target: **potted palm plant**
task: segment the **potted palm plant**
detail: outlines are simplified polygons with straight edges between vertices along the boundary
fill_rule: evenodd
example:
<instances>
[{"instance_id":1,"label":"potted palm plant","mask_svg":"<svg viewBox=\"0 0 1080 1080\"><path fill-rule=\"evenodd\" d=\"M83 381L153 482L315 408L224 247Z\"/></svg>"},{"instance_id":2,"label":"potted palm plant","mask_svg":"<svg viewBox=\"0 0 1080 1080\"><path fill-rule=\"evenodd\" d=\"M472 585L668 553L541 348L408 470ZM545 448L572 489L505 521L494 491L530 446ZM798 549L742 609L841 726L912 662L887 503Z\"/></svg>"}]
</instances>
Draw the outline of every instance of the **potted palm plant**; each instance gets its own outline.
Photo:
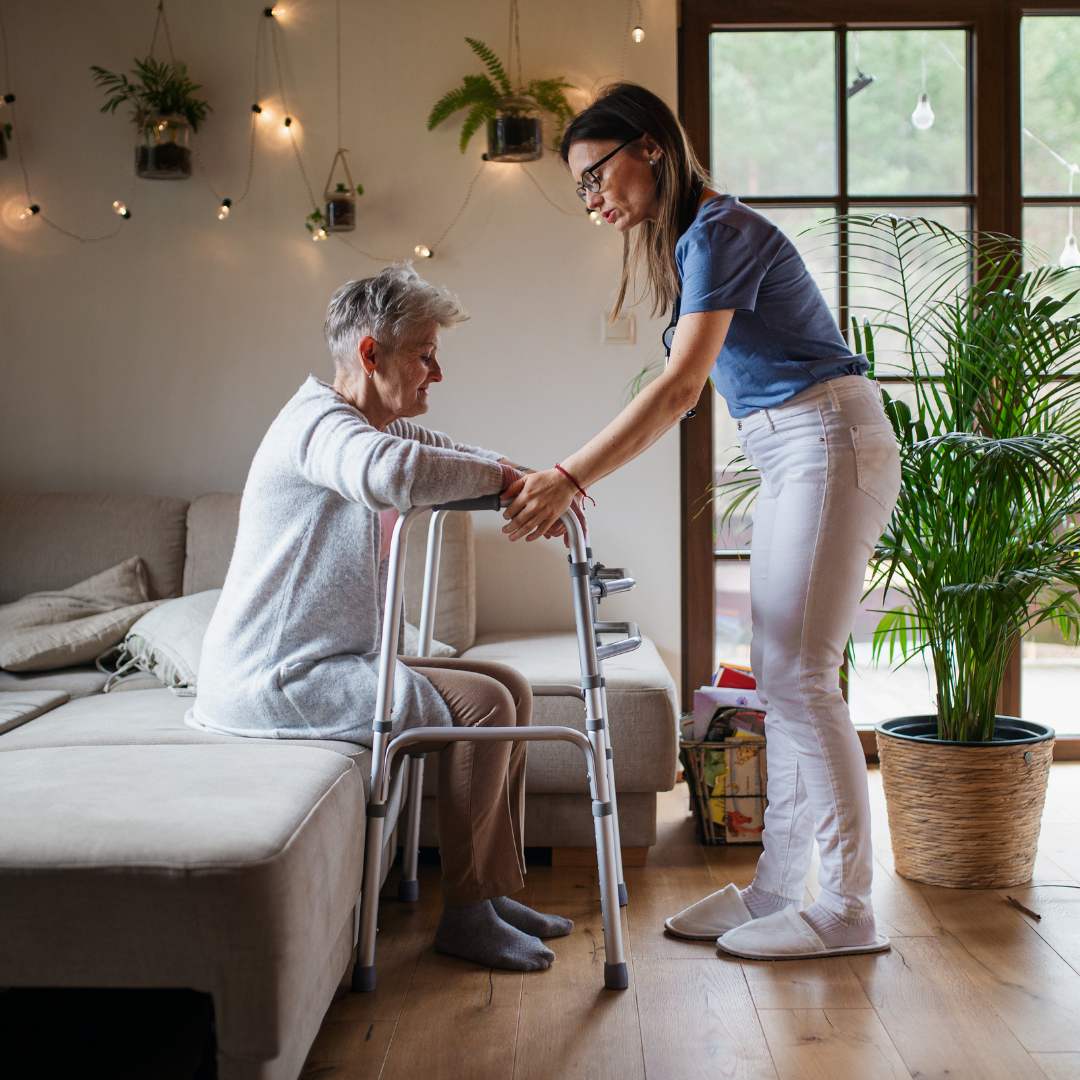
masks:
<instances>
[{"instance_id":1,"label":"potted palm plant","mask_svg":"<svg viewBox=\"0 0 1080 1080\"><path fill-rule=\"evenodd\" d=\"M874 640L875 655L930 656L937 688L937 715L889 719L876 728L897 871L915 880L956 887L1003 887L1029 879L1034 862L1055 731L1043 720L999 716L997 706L1009 656L1025 635L1042 623L1054 622L1066 640L1080 640L1080 389L1080 321L1063 315L1078 291L1080 274L1049 265L1022 273L1020 246L1004 237L959 234L926 219L852 218L847 221L850 250L858 263L874 267L863 284L873 309L856 348L874 350L874 332L901 335L913 400L885 400L902 452L902 491L888 527L877 548L872 583L902 602L883 611Z\"/></svg>"},{"instance_id":2,"label":"potted palm plant","mask_svg":"<svg viewBox=\"0 0 1080 1080\"><path fill-rule=\"evenodd\" d=\"M112 73L99 66L92 67L95 82L109 97L100 112L114 112L119 105L126 102L132 104L132 120L138 131L136 143L136 172L139 177L154 179L186 179L192 172L189 132L194 134L211 109L210 104L192 96L201 86L191 81L182 62L171 64L156 61L152 56L142 61L136 60L131 81L126 74Z\"/></svg>"},{"instance_id":3,"label":"potted palm plant","mask_svg":"<svg viewBox=\"0 0 1080 1080\"><path fill-rule=\"evenodd\" d=\"M953 887L1002 887L1029 880L1034 862L1055 731L1045 720L997 715L998 702L1009 656L1023 636L1040 624L1054 622L1067 642L1080 636L1080 320L1063 316L1080 287L1080 273L1047 266L1024 272L1017 242L984 234L960 234L923 218L849 216L841 220L850 253L852 306L863 310L862 324L853 319L854 345L875 363L887 347L896 352L911 384L904 400L882 395L902 453L902 488L892 518L876 549L869 589L884 587L885 606L874 636L874 656L908 661L928 653L936 681L937 715L900 717L878 724L876 733L896 868L906 878ZM730 517L752 494L754 477L744 467L727 485Z\"/></svg>"},{"instance_id":4,"label":"potted palm plant","mask_svg":"<svg viewBox=\"0 0 1080 1080\"><path fill-rule=\"evenodd\" d=\"M540 113L547 112L555 118L556 126L553 144L557 145L566 122L575 114L564 93L570 86L563 77L545 80L533 80L515 91L504 66L491 48L476 39L466 37L466 41L487 68L488 75L466 75L461 86L448 92L434 106L426 124L430 131L462 109L469 108L460 136L460 149L463 154L472 136L486 123L488 144L487 161L522 162L541 158L543 149Z\"/></svg>"}]
</instances>

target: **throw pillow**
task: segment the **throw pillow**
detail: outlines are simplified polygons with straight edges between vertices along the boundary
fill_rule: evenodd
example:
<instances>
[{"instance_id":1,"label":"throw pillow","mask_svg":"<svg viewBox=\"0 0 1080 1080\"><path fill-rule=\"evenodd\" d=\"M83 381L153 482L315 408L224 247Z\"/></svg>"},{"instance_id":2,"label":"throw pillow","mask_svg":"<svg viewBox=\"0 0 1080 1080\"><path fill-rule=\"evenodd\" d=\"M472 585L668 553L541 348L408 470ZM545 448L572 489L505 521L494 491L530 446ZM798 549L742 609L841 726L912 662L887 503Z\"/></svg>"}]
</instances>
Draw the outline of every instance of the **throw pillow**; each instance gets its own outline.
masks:
<instances>
[{"instance_id":1,"label":"throw pillow","mask_svg":"<svg viewBox=\"0 0 1080 1080\"><path fill-rule=\"evenodd\" d=\"M0 668L15 672L44 671L92 662L104 649L121 641L129 628L145 613L162 601L149 601L145 565L135 556L63 591L32 593L10 604L0 606Z\"/></svg>"},{"instance_id":2,"label":"throw pillow","mask_svg":"<svg viewBox=\"0 0 1080 1080\"><path fill-rule=\"evenodd\" d=\"M404 648L403 655L410 656L419 656L420 630L406 620L404 624ZM457 651L451 646L433 638L432 643L432 649L430 655L434 657L453 657L457 655Z\"/></svg>"},{"instance_id":3,"label":"throw pillow","mask_svg":"<svg viewBox=\"0 0 1080 1080\"><path fill-rule=\"evenodd\" d=\"M194 696L203 641L222 589L214 589L173 599L143 616L128 631L117 663L116 672L105 686L106 693L115 687L117 679L134 670L150 672L163 684L181 696Z\"/></svg>"}]
</instances>

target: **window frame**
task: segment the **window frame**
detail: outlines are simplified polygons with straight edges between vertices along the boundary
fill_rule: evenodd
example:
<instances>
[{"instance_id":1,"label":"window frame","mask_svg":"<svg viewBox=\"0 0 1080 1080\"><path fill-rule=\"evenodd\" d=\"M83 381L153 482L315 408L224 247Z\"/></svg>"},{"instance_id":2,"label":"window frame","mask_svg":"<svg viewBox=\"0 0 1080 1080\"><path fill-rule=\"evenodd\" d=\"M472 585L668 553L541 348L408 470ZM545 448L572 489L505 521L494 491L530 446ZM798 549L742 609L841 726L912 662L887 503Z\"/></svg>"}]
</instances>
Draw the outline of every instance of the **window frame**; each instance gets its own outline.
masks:
<instances>
[{"instance_id":1,"label":"window frame","mask_svg":"<svg viewBox=\"0 0 1080 1080\"><path fill-rule=\"evenodd\" d=\"M1077 1L1049 0L1031 8L1013 0L789 0L679 0L679 112L700 160L711 162L710 69L710 34L715 30L804 30L968 29L968 79L970 195L944 198L904 197L908 204L928 206L936 202L970 205L973 228L1022 236L1023 205L1036 205L1044 200L1023 197L1021 111L1021 18L1025 15L1080 15ZM695 417L680 422L681 500L682 699L685 710L691 706L694 688L708 682L713 670L715 650L715 562L712 513L702 513L701 495L713 481L713 422L715 394L707 382L698 401ZM835 198L803 199L803 204L835 202L841 212L865 200L848 197L846 189L846 111L838 91L837 139L838 187ZM1020 650L1016 647L1007 670L998 710L1008 715L1020 715ZM846 83L846 39L842 32L836 52L838 85ZM775 205L797 205L794 199L755 196L752 202ZM846 281L840 276L840 315L846 311ZM890 376L887 381L905 381L902 376ZM1073 203L1080 206L1080 192Z\"/></svg>"}]
</instances>

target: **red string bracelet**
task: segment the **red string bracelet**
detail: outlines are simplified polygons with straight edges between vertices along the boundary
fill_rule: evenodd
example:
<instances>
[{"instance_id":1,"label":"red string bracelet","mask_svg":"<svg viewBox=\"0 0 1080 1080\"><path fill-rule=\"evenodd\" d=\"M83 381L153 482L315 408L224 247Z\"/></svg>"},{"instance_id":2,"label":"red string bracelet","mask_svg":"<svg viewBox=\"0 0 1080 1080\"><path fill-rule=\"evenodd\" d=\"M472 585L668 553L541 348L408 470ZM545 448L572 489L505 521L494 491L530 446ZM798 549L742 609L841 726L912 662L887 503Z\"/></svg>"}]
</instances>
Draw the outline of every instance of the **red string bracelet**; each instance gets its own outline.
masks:
<instances>
[{"instance_id":1,"label":"red string bracelet","mask_svg":"<svg viewBox=\"0 0 1080 1080\"><path fill-rule=\"evenodd\" d=\"M588 499L596 507L596 502L578 483L571 474L558 463L556 463L554 468L568 478L578 491L582 495L583 499Z\"/></svg>"}]
</instances>

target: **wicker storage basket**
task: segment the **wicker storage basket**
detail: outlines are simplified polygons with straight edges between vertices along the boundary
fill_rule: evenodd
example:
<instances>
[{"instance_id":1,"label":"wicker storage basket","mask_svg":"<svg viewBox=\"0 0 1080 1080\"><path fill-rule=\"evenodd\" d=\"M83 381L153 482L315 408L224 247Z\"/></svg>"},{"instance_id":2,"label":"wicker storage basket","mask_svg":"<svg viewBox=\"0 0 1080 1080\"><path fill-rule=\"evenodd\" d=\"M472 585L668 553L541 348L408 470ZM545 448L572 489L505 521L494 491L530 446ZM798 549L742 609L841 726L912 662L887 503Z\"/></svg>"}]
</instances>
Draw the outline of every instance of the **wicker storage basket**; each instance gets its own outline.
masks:
<instances>
[{"instance_id":1,"label":"wicker storage basket","mask_svg":"<svg viewBox=\"0 0 1080 1080\"><path fill-rule=\"evenodd\" d=\"M1054 729L1015 718L997 717L994 743L946 743L935 738L936 718L920 716L887 721L877 726L876 735L896 871L904 877L924 883L955 888L1001 888L1029 881L1035 860L1048 774L1053 755Z\"/></svg>"},{"instance_id":2,"label":"wicker storage basket","mask_svg":"<svg viewBox=\"0 0 1080 1080\"><path fill-rule=\"evenodd\" d=\"M767 773L765 739L751 736L736 736L719 741L681 741L680 755L690 794L690 799L700 842L707 845L738 843L760 843L766 799Z\"/></svg>"}]
</instances>

